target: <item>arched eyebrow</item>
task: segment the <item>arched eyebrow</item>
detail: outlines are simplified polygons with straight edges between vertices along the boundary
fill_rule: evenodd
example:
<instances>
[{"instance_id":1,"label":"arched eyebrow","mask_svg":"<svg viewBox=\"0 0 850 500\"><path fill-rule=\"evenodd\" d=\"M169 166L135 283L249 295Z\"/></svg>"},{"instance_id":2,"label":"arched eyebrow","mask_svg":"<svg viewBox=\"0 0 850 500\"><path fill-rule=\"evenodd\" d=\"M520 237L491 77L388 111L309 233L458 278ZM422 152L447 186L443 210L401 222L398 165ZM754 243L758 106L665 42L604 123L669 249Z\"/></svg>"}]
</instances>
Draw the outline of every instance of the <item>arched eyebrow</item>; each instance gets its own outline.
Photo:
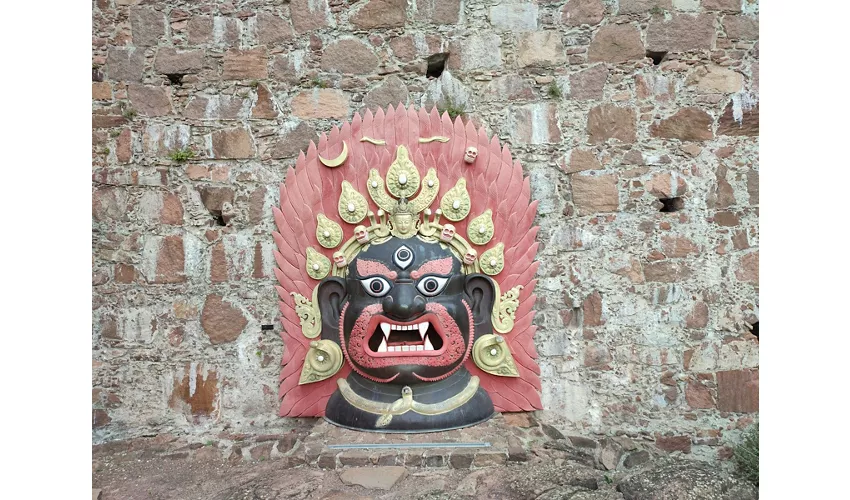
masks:
<instances>
[{"instance_id":1,"label":"arched eyebrow","mask_svg":"<svg viewBox=\"0 0 850 500\"><path fill-rule=\"evenodd\" d=\"M376 261L362 259L358 259L356 265L358 274L362 277L373 275L382 275L389 279L395 280L397 277L397 273L386 267L383 263Z\"/></svg>"},{"instance_id":2,"label":"arched eyebrow","mask_svg":"<svg viewBox=\"0 0 850 500\"><path fill-rule=\"evenodd\" d=\"M424 263L417 269L411 272L411 276L413 279L417 279L424 275L433 273L436 274L445 275L450 274L453 266L452 257L446 257L444 258L427 261Z\"/></svg>"}]
</instances>

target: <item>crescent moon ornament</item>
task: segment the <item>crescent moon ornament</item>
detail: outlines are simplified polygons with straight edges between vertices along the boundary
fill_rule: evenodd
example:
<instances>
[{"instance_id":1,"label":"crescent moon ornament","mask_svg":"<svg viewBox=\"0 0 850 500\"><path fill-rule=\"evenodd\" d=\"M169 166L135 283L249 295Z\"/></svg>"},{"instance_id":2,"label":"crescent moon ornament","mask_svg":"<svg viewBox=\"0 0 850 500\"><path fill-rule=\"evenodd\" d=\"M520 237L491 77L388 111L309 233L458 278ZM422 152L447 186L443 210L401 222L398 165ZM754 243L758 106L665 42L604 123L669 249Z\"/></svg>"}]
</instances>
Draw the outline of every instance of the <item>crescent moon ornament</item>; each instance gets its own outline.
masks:
<instances>
[{"instance_id":1,"label":"crescent moon ornament","mask_svg":"<svg viewBox=\"0 0 850 500\"><path fill-rule=\"evenodd\" d=\"M320 156L318 156L320 162L327 167L332 168L338 167L344 163L347 158L348 152L347 143L344 141L342 141L343 145L342 151L340 155L333 159L326 159Z\"/></svg>"}]
</instances>

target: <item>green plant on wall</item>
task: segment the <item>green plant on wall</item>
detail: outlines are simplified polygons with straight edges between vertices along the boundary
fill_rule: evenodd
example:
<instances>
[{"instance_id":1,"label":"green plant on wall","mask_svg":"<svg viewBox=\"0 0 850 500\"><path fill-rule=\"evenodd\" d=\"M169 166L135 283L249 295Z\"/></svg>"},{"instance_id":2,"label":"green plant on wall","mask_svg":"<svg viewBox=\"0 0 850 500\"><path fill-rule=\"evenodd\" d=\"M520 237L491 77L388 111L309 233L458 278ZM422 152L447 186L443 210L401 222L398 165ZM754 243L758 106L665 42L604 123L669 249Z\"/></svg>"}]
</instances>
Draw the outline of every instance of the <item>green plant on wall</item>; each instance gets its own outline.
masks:
<instances>
[{"instance_id":1,"label":"green plant on wall","mask_svg":"<svg viewBox=\"0 0 850 500\"><path fill-rule=\"evenodd\" d=\"M758 486L759 482L759 426L757 422L749 428L745 433L742 441L734 450L734 454L733 458L738 470L741 475Z\"/></svg>"},{"instance_id":2,"label":"green plant on wall","mask_svg":"<svg viewBox=\"0 0 850 500\"><path fill-rule=\"evenodd\" d=\"M548 96L553 99L560 99L563 97L563 93L561 89L555 81L548 86L547 92Z\"/></svg>"},{"instance_id":3,"label":"green plant on wall","mask_svg":"<svg viewBox=\"0 0 850 500\"><path fill-rule=\"evenodd\" d=\"M437 107L440 114L447 113L453 119L459 116L465 116L465 107L460 104L455 104L450 97L446 96L443 100L443 104L441 105L438 103Z\"/></svg>"},{"instance_id":4,"label":"green plant on wall","mask_svg":"<svg viewBox=\"0 0 850 500\"><path fill-rule=\"evenodd\" d=\"M169 158L175 162L182 163L187 161L195 157L195 153L191 149L187 148L180 149L174 150L169 154Z\"/></svg>"}]
</instances>

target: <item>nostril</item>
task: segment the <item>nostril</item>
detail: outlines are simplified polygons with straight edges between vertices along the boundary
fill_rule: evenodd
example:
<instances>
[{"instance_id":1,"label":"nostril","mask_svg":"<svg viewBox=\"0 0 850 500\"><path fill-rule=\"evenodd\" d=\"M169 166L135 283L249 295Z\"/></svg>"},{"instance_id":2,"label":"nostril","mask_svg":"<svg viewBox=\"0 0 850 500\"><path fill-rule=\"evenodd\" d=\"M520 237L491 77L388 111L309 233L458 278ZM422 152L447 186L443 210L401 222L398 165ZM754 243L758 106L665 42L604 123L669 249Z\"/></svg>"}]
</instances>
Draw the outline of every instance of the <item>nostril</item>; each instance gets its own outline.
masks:
<instances>
[{"instance_id":1,"label":"nostril","mask_svg":"<svg viewBox=\"0 0 850 500\"><path fill-rule=\"evenodd\" d=\"M385 313L389 313L393 307L393 303L394 303L392 296L388 296L383 299L382 304L382 309L383 309Z\"/></svg>"}]
</instances>

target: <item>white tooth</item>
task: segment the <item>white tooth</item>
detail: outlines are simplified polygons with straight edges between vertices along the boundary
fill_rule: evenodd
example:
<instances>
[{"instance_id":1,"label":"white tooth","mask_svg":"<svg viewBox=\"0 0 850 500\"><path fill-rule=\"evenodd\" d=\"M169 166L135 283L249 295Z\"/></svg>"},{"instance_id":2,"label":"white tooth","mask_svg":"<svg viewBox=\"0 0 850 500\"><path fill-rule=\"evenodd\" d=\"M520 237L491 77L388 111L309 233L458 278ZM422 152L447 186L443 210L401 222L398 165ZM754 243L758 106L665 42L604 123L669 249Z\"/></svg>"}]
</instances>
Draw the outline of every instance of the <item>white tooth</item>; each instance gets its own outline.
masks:
<instances>
[{"instance_id":1,"label":"white tooth","mask_svg":"<svg viewBox=\"0 0 850 500\"><path fill-rule=\"evenodd\" d=\"M387 352L387 348L386 339L382 339L382 340L377 352Z\"/></svg>"},{"instance_id":2,"label":"white tooth","mask_svg":"<svg viewBox=\"0 0 850 500\"><path fill-rule=\"evenodd\" d=\"M423 322L418 325L418 329L421 337L424 340L429 324L428 322Z\"/></svg>"},{"instance_id":3,"label":"white tooth","mask_svg":"<svg viewBox=\"0 0 850 500\"><path fill-rule=\"evenodd\" d=\"M423 350L433 351L434 349L430 340L430 338L426 338L425 341Z\"/></svg>"},{"instance_id":4,"label":"white tooth","mask_svg":"<svg viewBox=\"0 0 850 500\"><path fill-rule=\"evenodd\" d=\"M409 330L413 329L413 326L411 325L407 325L405 328L405 330Z\"/></svg>"},{"instance_id":5,"label":"white tooth","mask_svg":"<svg viewBox=\"0 0 850 500\"><path fill-rule=\"evenodd\" d=\"M395 346L388 346L388 352L394 352L395 350Z\"/></svg>"},{"instance_id":6,"label":"white tooth","mask_svg":"<svg viewBox=\"0 0 850 500\"><path fill-rule=\"evenodd\" d=\"M402 351L408 351L410 350L410 346L406 345L405 345L403 346L402 347Z\"/></svg>"},{"instance_id":7,"label":"white tooth","mask_svg":"<svg viewBox=\"0 0 850 500\"><path fill-rule=\"evenodd\" d=\"M379 324L383 332L385 338L388 338L390 330L390 325L387 323L383 322Z\"/></svg>"},{"instance_id":8,"label":"white tooth","mask_svg":"<svg viewBox=\"0 0 850 500\"><path fill-rule=\"evenodd\" d=\"M418 345L417 347L416 345L416 350L419 351L425 350L424 349L424 345Z\"/></svg>"}]
</instances>

